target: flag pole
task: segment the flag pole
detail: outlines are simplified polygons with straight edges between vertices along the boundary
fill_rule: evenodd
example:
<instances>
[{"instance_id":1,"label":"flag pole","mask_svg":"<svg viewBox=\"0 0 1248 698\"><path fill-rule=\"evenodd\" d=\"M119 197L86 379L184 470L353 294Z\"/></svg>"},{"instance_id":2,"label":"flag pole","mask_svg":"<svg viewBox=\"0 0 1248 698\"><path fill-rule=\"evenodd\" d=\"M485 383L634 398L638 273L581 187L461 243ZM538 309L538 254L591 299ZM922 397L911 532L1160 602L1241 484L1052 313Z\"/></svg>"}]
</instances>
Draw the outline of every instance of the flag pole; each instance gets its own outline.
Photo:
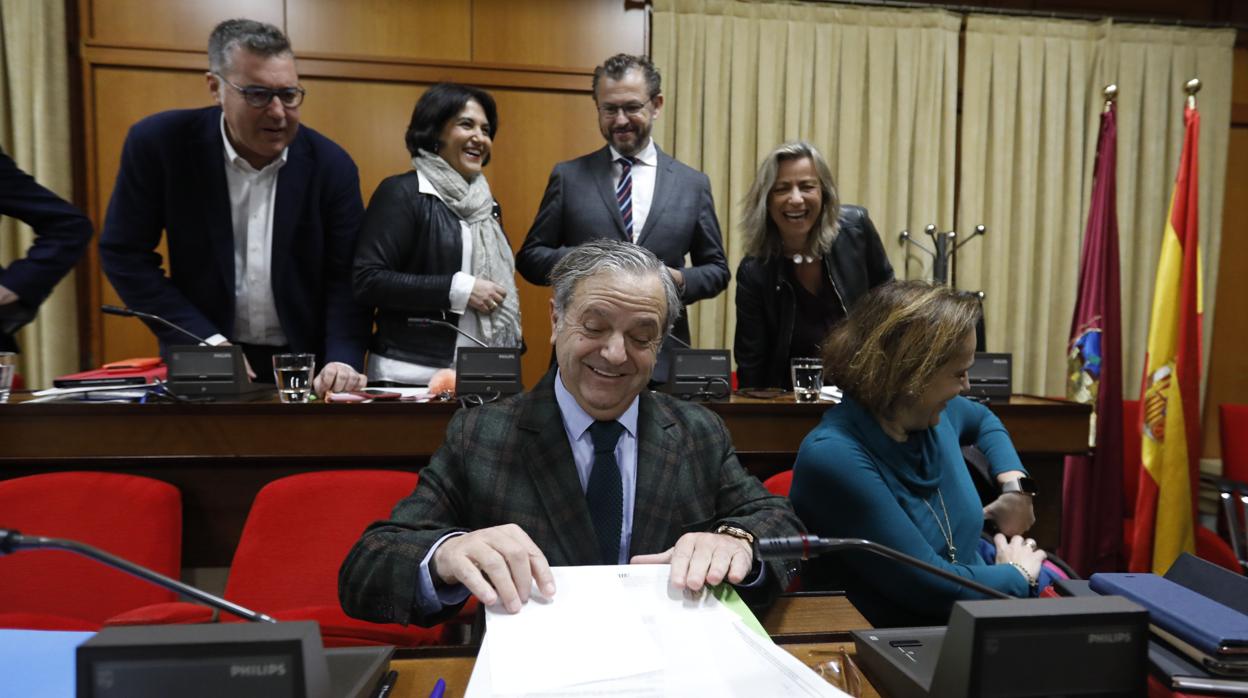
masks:
<instances>
[{"instance_id":1,"label":"flag pole","mask_svg":"<svg viewBox=\"0 0 1248 698\"><path fill-rule=\"evenodd\" d=\"M1107 113L1112 110L1112 109L1117 97L1118 89L1117 85L1112 83L1103 88L1103 99L1104 97L1103 113Z\"/></svg>"},{"instance_id":2,"label":"flag pole","mask_svg":"<svg viewBox=\"0 0 1248 698\"><path fill-rule=\"evenodd\" d=\"M1202 86L1201 81L1197 78L1193 78L1185 83L1183 90L1187 95L1186 102L1186 106L1191 109L1197 109L1196 95L1200 90Z\"/></svg>"}]
</instances>

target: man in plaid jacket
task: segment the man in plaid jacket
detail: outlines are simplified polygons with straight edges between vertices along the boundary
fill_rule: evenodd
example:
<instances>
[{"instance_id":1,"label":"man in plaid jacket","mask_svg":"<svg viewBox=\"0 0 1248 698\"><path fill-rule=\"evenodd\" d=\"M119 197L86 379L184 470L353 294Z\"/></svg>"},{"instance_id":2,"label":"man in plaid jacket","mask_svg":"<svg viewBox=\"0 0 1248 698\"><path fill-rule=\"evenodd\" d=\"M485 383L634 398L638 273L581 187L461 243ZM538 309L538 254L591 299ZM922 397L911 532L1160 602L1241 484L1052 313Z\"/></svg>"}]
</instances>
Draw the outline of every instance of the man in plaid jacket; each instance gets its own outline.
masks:
<instances>
[{"instance_id":1,"label":"man in plaid jacket","mask_svg":"<svg viewBox=\"0 0 1248 698\"><path fill-rule=\"evenodd\" d=\"M754 537L789 536L803 531L786 498L771 495L739 464L723 421L704 407L646 391L661 342L682 309L674 282L654 254L630 243L602 240L577 247L554 267L551 315L557 366L531 391L497 403L458 412L449 425L446 440L422 473L418 489L398 504L389 519L372 524L353 548L340 570L339 593L344 610L356 617L379 622L435 624L453 615L469 595L516 613L536 587L544 597L556 594L550 565L671 563L671 584L697 592L704 584L733 583L750 603L764 603L788 585L794 568L790 563L760 563L752 554Z\"/></svg>"}]
</instances>

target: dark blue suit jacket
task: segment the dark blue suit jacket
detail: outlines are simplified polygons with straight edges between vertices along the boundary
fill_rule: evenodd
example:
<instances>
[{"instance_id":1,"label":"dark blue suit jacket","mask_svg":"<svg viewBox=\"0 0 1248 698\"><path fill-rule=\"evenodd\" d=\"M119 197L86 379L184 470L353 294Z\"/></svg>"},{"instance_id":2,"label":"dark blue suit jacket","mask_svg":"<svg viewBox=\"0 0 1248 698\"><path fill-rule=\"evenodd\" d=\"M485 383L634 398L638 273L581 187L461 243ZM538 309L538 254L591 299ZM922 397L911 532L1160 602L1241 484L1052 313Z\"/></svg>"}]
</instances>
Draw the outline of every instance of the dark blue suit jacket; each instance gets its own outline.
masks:
<instances>
[{"instance_id":1,"label":"dark blue suit jacket","mask_svg":"<svg viewBox=\"0 0 1248 698\"><path fill-rule=\"evenodd\" d=\"M70 271L81 256L93 232L90 220L78 209L38 183L29 175L18 168L12 159L0 150L0 214L17 218L33 228L36 238L26 257L15 261L8 268L0 267L0 284L17 294L20 301L8 306L0 306L0 350L10 351L17 350L11 335L34 317L38 306L45 300L59 281Z\"/></svg>"},{"instance_id":2,"label":"dark blue suit jacket","mask_svg":"<svg viewBox=\"0 0 1248 698\"><path fill-rule=\"evenodd\" d=\"M161 112L134 124L126 138L117 179L99 241L102 269L129 308L159 315L203 338L218 333L232 339L234 324L234 243L219 107ZM337 360L361 370L371 328L368 311L354 302L351 289L351 268L356 236L363 214L357 167L340 146L304 125L300 127L278 176L271 251L271 282L279 321L293 351L317 353L319 366ZM162 345L186 343L185 337L165 327L152 327ZM163 273L157 247L163 229L166 233L170 274Z\"/></svg>"}]
</instances>

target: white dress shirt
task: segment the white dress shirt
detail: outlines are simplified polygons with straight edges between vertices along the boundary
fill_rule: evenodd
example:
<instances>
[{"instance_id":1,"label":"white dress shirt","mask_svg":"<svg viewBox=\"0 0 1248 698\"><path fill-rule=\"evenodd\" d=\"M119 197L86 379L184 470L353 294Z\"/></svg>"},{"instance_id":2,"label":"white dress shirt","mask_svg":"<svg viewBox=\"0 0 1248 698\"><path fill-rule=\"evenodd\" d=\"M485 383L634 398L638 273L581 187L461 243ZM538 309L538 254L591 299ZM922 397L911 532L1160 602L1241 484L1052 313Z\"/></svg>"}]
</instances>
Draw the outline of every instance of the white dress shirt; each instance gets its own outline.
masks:
<instances>
[{"instance_id":1,"label":"white dress shirt","mask_svg":"<svg viewBox=\"0 0 1248 698\"><path fill-rule=\"evenodd\" d=\"M657 150L652 137L645 148L635 156L631 172L632 182L632 199L633 233L632 242L636 243L645 225L653 199L657 170ZM612 180L613 188L618 187L622 174L622 166L616 161L623 156L613 147L609 146L612 162Z\"/></svg>"},{"instance_id":2,"label":"white dress shirt","mask_svg":"<svg viewBox=\"0 0 1248 698\"><path fill-rule=\"evenodd\" d=\"M233 147L227 135L225 121L222 115L221 127L234 242L235 318L233 333L233 342L270 346L282 346L288 344L277 314L271 281L272 233L278 175L287 160L288 148L283 150L280 156L260 170L253 168ZM208 338L209 344L218 344L227 338L218 335Z\"/></svg>"}]
</instances>

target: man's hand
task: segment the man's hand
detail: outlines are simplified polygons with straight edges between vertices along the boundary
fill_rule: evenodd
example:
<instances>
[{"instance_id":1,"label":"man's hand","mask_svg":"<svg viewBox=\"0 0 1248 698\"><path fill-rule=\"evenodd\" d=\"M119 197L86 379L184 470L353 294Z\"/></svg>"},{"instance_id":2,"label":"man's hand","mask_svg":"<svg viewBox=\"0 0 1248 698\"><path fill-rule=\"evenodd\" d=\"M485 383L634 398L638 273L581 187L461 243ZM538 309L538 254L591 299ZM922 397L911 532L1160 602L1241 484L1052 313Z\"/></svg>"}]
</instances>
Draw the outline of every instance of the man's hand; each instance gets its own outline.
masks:
<instances>
[{"instance_id":1,"label":"man's hand","mask_svg":"<svg viewBox=\"0 0 1248 698\"><path fill-rule=\"evenodd\" d=\"M685 287L685 283L682 271L678 269L667 266L667 270L674 281L678 290L683 293Z\"/></svg>"},{"instance_id":2,"label":"man's hand","mask_svg":"<svg viewBox=\"0 0 1248 698\"><path fill-rule=\"evenodd\" d=\"M515 613L528 601L534 579L544 597L551 598L555 592L554 578L544 554L521 528L514 524L505 524L446 539L437 549L432 560L432 572L445 584L462 584L486 606L499 602L508 612Z\"/></svg>"},{"instance_id":3,"label":"man's hand","mask_svg":"<svg viewBox=\"0 0 1248 698\"><path fill-rule=\"evenodd\" d=\"M482 278L477 278L474 284L468 300L468 306L479 313L490 314L501 305L506 295L506 291L501 286Z\"/></svg>"},{"instance_id":4,"label":"man's hand","mask_svg":"<svg viewBox=\"0 0 1248 698\"><path fill-rule=\"evenodd\" d=\"M0 284L0 305L6 305L17 302L19 300L19 296L11 290Z\"/></svg>"},{"instance_id":5,"label":"man's hand","mask_svg":"<svg viewBox=\"0 0 1248 698\"><path fill-rule=\"evenodd\" d=\"M1032 496L1022 493L1013 492L1000 494L998 498L983 508L984 518L994 520L999 531L1008 537L1020 536L1030 529L1035 521Z\"/></svg>"},{"instance_id":6,"label":"man's hand","mask_svg":"<svg viewBox=\"0 0 1248 698\"><path fill-rule=\"evenodd\" d=\"M726 580L733 584L740 584L753 567L753 552L751 546L743 539L728 535L705 532L683 534L673 547L661 553L635 556L630 560L631 564L671 564L670 582L674 586L698 592L706 585L716 585Z\"/></svg>"},{"instance_id":7,"label":"man's hand","mask_svg":"<svg viewBox=\"0 0 1248 698\"><path fill-rule=\"evenodd\" d=\"M349 365L339 362L329 362L315 378L313 382L313 388L318 397L323 398L327 392L344 392L363 389L367 384L367 376L357 372Z\"/></svg>"}]
</instances>

